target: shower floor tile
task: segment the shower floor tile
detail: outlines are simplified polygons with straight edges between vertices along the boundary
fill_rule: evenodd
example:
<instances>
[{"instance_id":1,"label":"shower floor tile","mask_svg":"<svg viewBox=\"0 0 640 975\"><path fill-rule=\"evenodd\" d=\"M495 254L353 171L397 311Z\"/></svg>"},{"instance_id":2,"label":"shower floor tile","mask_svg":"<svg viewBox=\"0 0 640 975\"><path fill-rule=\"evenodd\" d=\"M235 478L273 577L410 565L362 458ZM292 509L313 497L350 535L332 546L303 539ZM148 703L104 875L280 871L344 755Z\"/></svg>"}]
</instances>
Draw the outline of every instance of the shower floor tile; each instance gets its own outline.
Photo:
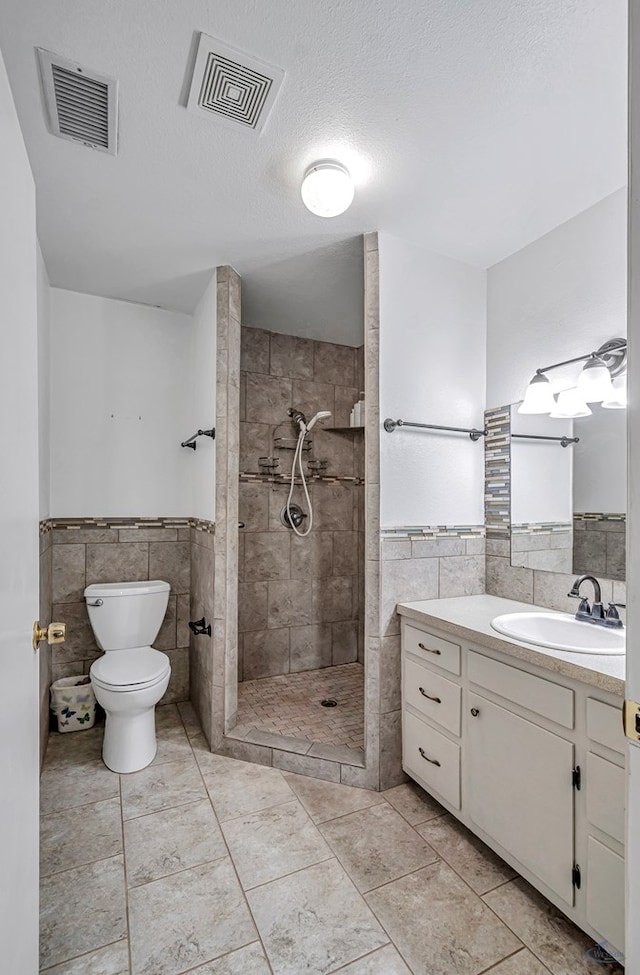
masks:
<instances>
[{"instance_id":1,"label":"shower floor tile","mask_svg":"<svg viewBox=\"0 0 640 975\"><path fill-rule=\"evenodd\" d=\"M364 667L357 663L350 663L317 670L240 682L238 686L238 722L234 730L234 736L246 736L251 730L305 740L315 743L346 747L360 751L364 746ZM323 708L320 702L325 699L337 700L337 707Z\"/></svg>"}]
</instances>

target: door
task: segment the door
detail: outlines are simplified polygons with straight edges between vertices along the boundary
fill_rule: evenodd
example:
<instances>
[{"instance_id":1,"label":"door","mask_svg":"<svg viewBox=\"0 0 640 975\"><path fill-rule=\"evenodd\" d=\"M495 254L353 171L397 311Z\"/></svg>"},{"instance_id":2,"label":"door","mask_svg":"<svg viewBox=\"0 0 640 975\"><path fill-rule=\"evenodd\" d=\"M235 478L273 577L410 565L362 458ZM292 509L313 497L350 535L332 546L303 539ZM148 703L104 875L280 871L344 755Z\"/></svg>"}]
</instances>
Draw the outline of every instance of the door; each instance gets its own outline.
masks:
<instances>
[{"instance_id":1,"label":"door","mask_svg":"<svg viewBox=\"0 0 640 975\"><path fill-rule=\"evenodd\" d=\"M574 798L572 780L574 745L564 739L474 693L469 693L467 700L469 710L465 754L468 812L474 823L514 856L539 879L569 904L573 905Z\"/></svg>"},{"instance_id":2,"label":"door","mask_svg":"<svg viewBox=\"0 0 640 975\"><path fill-rule=\"evenodd\" d=\"M631 2L629 6L630 56L629 112L630 136L629 211L629 309L628 331L629 353L629 402L627 427L628 449L627 597L629 605L627 613L627 668L626 699L640 703L640 404L640 10L637 3ZM640 831L640 746L629 741L627 759L626 888L626 971L640 972Z\"/></svg>"},{"instance_id":3,"label":"door","mask_svg":"<svg viewBox=\"0 0 640 975\"><path fill-rule=\"evenodd\" d=\"M0 685L3 698L0 708L0 769L2 788L0 803L0 853L2 868L0 891L0 938L3 971L34 975L38 970L38 786L39 758L38 657L31 647L30 631L38 610L38 559L37 362L37 321L35 199L33 182L4 67L0 56L0 303L0 472Z\"/></svg>"}]
</instances>

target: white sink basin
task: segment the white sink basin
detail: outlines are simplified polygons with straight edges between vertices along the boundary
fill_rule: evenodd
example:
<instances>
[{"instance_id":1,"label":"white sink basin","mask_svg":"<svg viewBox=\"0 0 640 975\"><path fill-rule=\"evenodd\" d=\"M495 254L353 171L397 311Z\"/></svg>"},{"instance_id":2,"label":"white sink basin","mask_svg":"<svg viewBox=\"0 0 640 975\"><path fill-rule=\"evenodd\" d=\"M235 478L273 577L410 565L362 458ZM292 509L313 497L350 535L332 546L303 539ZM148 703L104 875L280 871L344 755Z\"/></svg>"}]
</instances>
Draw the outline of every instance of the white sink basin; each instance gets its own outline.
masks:
<instances>
[{"instance_id":1,"label":"white sink basin","mask_svg":"<svg viewBox=\"0 0 640 975\"><path fill-rule=\"evenodd\" d=\"M490 622L493 629L515 640L539 646L580 653L623 655L625 651L625 630L606 627L576 620L572 615L560 613L535 613L523 612L497 616Z\"/></svg>"}]
</instances>

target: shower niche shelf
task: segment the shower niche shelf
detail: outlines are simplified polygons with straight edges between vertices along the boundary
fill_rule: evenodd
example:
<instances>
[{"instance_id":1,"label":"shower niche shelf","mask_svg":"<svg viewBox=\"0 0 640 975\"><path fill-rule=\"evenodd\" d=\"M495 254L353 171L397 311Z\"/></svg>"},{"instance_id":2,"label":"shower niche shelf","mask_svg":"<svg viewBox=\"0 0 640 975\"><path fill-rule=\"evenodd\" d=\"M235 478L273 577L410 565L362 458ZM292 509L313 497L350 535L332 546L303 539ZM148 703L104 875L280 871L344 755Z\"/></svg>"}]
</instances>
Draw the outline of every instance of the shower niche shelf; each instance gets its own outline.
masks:
<instances>
[{"instance_id":1,"label":"shower niche shelf","mask_svg":"<svg viewBox=\"0 0 640 975\"><path fill-rule=\"evenodd\" d=\"M324 426L322 429L326 432L347 433L364 432L364 425L357 425L355 426Z\"/></svg>"}]
</instances>

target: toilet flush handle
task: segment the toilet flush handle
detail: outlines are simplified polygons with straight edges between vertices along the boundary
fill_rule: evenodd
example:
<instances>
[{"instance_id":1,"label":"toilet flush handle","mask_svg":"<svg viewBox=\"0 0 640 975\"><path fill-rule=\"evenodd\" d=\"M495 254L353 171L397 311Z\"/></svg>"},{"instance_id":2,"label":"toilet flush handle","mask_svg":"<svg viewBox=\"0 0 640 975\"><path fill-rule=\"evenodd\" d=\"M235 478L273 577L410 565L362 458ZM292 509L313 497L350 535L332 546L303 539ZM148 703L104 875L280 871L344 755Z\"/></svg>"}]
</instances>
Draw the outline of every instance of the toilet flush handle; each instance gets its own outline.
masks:
<instances>
[{"instance_id":1,"label":"toilet flush handle","mask_svg":"<svg viewBox=\"0 0 640 975\"><path fill-rule=\"evenodd\" d=\"M88 606L95 607L99 607L103 605L103 599L100 598L92 602L87 603Z\"/></svg>"}]
</instances>

